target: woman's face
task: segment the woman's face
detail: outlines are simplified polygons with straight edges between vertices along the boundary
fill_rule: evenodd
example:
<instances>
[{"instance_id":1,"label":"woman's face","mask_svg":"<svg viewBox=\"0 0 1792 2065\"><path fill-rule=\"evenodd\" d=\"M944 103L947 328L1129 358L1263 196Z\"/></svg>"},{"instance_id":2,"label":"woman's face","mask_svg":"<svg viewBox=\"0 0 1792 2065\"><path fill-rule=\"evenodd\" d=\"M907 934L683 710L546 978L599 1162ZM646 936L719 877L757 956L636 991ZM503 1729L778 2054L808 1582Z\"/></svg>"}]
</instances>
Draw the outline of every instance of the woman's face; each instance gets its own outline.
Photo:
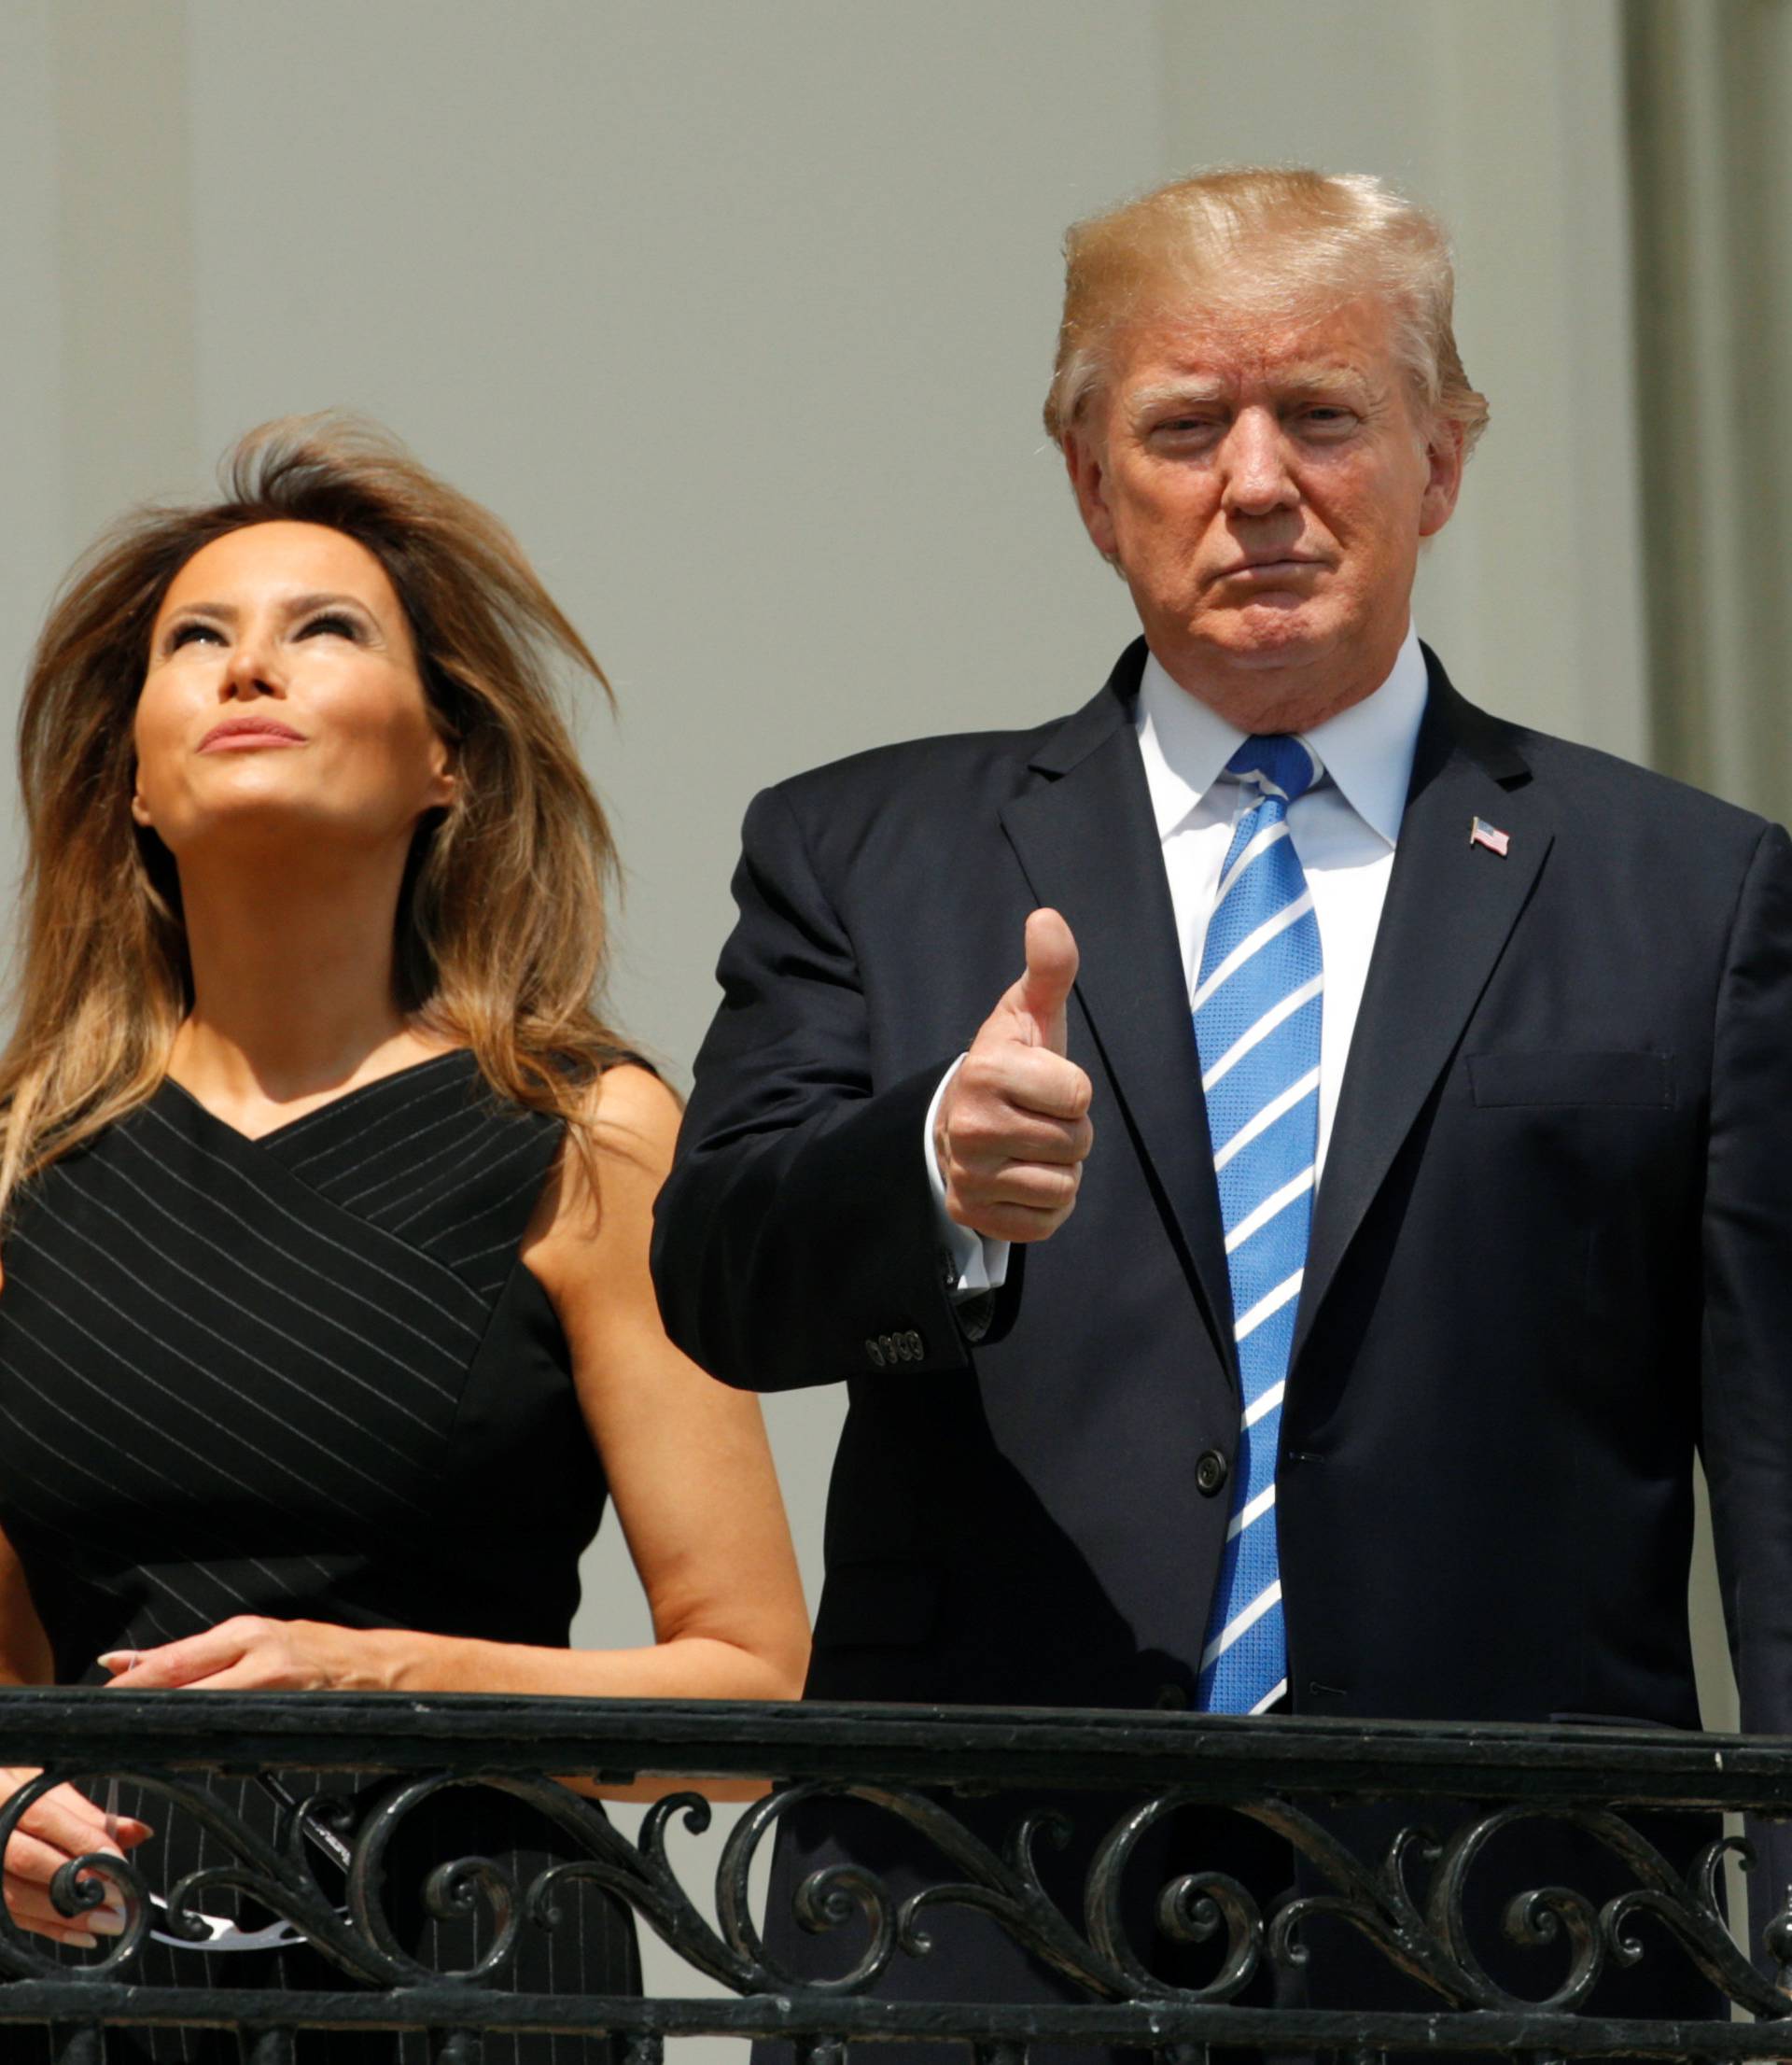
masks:
<instances>
[{"instance_id":1,"label":"woman's face","mask_svg":"<svg viewBox=\"0 0 1792 2065\"><path fill-rule=\"evenodd\" d=\"M132 813L179 858L220 839L231 845L301 841L313 855L319 839L372 851L407 845L422 813L449 804L455 793L449 749L432 723L403 610L379 560L346 534L318 525L273 520L236 530L202 548L175 577L157 614L134 724L136 779Z\"/></svg>"}]
</instances>

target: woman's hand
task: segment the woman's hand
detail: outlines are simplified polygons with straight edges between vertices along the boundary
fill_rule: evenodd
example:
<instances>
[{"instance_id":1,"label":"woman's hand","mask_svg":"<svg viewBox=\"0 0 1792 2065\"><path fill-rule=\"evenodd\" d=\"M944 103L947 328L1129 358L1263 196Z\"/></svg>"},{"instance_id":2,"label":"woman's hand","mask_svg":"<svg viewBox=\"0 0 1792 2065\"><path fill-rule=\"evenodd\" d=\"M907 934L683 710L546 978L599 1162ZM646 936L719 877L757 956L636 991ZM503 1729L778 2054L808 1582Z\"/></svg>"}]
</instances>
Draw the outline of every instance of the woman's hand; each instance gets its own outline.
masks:
<instances>
[{"instance_id":1,"label":"woman's hand","mask_svg":"<svg viewBox=\"0 0 1792 2065\"><path fill-rule=\"evenodd\" d=\"M77 1789L64 1783L50 1790L27 1809L7 1848L4 1871L4 1899L17 1925L60 1943L93 1948L101 1936L120 1934L127 1918L118 1890L108 1887L105 1903L74 1918L64 1917L54 1903L49 1888L57 1872L74 1857L93 1853L119 1857L152 1835L149 1825L132 1818L109 1819ZM35 1768L0 1768L0 1799L7 1798L40 1775Z\"/></svg>"},{"instance_id":2,"label":"woman's hand","mask_svg":"<svg viewBox=\"0 0 1792 2065\"><path fill-rule=\"evenodd\" d=\"M217 1690L382 1690L391 1681L379 1666L381 1631L367 1632L302 1620L286 1621L239 1614L201 1634L147 1650L105 1652L96 1661L114 1674L107 1684L134 1691L176 1688Z\"/></svg>"}]
</instances>

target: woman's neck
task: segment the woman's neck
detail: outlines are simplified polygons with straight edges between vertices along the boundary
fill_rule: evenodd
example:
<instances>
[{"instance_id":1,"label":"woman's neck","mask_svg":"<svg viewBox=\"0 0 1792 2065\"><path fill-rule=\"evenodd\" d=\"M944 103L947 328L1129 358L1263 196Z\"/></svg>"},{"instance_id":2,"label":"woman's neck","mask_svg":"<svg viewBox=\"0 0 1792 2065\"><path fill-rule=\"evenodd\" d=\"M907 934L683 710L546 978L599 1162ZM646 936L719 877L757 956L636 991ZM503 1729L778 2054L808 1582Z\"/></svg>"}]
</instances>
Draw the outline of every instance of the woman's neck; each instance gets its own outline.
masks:
<instances>
[{"instance_id":1,"label":"woman's neck","mask_svg":"<svg viewBox=\"0 0 1792 2065\"><path fill-rule=\"evenodd\" d=\"M441 1049L442 1043L413 1031L395 1001L394 930L403 860L397 864L268 869L183 867L180 886L196 1001L175 1039L169 1072L197 1100L251 1134L301 1115L304 1109Z\"/></svg>"}]
</instances>

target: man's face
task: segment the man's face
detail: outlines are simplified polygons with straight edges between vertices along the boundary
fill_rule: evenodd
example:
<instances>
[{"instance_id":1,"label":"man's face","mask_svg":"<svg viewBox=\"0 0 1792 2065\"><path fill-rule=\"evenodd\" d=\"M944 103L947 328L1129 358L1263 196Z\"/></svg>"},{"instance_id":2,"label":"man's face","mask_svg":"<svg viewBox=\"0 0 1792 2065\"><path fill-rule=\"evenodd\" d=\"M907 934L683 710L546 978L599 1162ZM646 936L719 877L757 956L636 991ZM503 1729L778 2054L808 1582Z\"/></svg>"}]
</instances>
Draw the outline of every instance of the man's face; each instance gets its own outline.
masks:
<instances>
[{"instance_id":1,"label":"man's face","mask_svg":"<svg viewBox=\"0 0 1792 2065\"><path fill-rule=\"evenodd\" d=\"M1452 426L1422 427L1391 345L1391 314L1385 302L1366 296L1304 323L1271 317L1197 320L1170 313L1141 321L1121 336L1113 379L1067 442L1066 457L1090 538L1125 575L1152 648L1174 680L1247 731L1307 729L1369 694L1386 678L1406 631L1419 544L1449 518L1463 465L1460 434Z\"/></svg>"}]
</instances>

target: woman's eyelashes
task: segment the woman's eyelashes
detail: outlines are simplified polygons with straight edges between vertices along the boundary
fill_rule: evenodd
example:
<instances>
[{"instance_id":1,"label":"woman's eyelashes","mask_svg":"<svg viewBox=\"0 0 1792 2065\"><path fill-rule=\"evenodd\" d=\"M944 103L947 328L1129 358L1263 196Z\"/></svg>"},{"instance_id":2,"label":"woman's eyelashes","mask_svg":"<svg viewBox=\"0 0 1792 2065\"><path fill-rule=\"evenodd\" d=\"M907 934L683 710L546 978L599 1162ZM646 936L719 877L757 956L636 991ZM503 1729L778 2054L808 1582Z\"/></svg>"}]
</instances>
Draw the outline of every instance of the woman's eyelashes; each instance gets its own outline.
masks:
<instances>
[{"instance_id":1,"label":"woman's eyelashes","mask_svg":"<svg viewBox=\"0 0 1792 2065\"><path fill-rule=\"evenodd\" d=\"M357 618L343 610L329 610L302 620L288 635L299 639L318 636L339 637L364 643L367 631ZM226 635L219 625L205 620L195 619L175 625L167 635L164 650L170 654L188 645L203 641L221 645L226 642Z\"/></svg>"},{"instance_id":2,"label":"woman's eyelashes","mask_svg":"<svg viewBox=\"0 0 1792 2065\"><path fill-rule=\"evenodd\" d=\"M164 651L172 653L190 643L204 640L222 643L222 632L214 625L203 621L193 620L175 625L166 637Z\"/></svg>"},{"instance_id":3,"label":"woman's eyelashes","mask_svg":"<svg viewBox=\"0 0 1792 2065\"><path fill-rule=\"evenodd\" d=\"M329 611L305 621L297 635L301 637L318 635L339 636L357 640L363 639L364 631L358 621L343 611Z\"/></svg>"}]
</instances>

